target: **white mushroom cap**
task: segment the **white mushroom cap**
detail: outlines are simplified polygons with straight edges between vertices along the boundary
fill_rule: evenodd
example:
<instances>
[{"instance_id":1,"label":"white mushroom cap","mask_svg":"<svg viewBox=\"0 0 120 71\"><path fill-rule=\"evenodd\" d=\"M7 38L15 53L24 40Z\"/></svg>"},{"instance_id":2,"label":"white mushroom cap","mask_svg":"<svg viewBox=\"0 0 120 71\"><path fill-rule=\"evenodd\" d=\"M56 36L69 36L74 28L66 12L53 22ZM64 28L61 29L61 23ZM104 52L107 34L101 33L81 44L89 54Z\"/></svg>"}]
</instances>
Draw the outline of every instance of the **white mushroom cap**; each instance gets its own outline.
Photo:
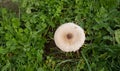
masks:
<instances>
[{"instance_id":1,"label":"white mushroom cap","mask_svg":"<svg viewBox=\"0 0 120 71\"><path fill-rule=\"evenodd\" d=\"M60 48L62 51L67 52L72 52L73 51L74 52L78 50L79 50L80 47L84 44L85 38L85 34L83 29L79 26L73 23L66 23L62 25L55 31L54 38L54 40L58 48Z\"/></svg>"}]
</instances>

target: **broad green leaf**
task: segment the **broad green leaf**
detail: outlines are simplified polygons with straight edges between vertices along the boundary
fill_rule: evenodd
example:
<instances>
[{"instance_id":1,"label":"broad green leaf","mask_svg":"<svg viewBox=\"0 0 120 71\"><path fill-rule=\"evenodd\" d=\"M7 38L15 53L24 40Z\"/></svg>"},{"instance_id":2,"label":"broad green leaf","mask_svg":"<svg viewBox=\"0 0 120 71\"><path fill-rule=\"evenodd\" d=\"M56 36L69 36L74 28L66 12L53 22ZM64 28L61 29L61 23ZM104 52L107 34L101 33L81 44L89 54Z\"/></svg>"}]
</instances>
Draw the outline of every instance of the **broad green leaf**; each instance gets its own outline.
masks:
<instances>
[{"instance_id":1,"label":"broad green leaf","mask_svg":"<svg viewBox=\"0 0 120 71\"><path fill-rule=\"evenodd\" d=\"M12 24L14 28L18 28L20 25L19 19L17 18L12 18Z\"/></svg>"},{"instance_id":2,"label":"broad green leaf","mask_svg":"<svg viewBox=\"0 0 120 71\"><path fill-rule=\"evenodd\" d=\"M0 54L5 54L9 51L7 50L2 47L0 47Z\"/></svg>"},{"instance_id":3,"label":"broad green leaf","mask_svg":"<svg viewBox=\"0 0 120 71\"><path fill-rule=\"evenodd\" d=\"M7 68L10 68L10 63L7 59L7 61L6 65L3 66L1 70L1 71L5 71L10 70Z\"/></svg>"},{"instance_id":4,"label":"broad green leaf","mask_svg":"<svg viewBox=\"0 0 120 71\"><path fill-rule=\"evenodd\" d=\"M26 9L26 13L29 14L31 13L31 7L29 7Z\"/></svg>"},{"instance_id":5,"label":"broad green leaf","mask_svg":"<svg viewBox=\"0 0 120 71\"><path fill-rule=\"evenodd\" d=\"M120 29L116 30L115 31L115 38L118 44L120 44Z\"/></svg>"}]
</instances>

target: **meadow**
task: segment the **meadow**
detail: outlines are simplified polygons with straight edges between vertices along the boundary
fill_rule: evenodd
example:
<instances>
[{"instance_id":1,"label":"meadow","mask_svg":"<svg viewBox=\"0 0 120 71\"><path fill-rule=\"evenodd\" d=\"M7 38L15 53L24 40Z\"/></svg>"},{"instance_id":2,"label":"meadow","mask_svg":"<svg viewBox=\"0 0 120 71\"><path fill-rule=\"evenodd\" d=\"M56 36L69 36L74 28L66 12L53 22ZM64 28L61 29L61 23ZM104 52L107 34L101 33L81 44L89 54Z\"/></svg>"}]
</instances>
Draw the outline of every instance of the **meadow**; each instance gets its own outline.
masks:
<instances>
[{"instance_id":1,"label":"meadow","mask_svg":"<svg viewBox=\"0 0 120 71\"><path fill-rule=\"evenodd\" d=\"M120 71L120 0L11 0L1 0L0 3L0 71ZM66 23L69 22L73 22L80 26L84 29L86 38L85 41L84 45L82 46L78 52L64 52L59 49L55 44L54 39L54 34L57 28L62 24Z\"/></svg>"}]
</instances>

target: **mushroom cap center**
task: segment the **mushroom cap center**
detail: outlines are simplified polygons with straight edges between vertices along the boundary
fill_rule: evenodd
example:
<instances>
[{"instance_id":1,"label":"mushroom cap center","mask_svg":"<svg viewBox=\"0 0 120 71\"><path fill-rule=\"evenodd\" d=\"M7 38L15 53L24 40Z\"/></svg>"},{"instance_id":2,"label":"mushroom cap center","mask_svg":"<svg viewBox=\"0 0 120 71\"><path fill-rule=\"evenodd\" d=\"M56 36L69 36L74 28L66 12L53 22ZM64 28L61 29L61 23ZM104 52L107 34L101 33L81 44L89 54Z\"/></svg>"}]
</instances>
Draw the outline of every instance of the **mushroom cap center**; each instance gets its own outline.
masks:
<instances>
[{"instance_id":1,"label":"mushroom cap center","mask_svg":"<svg viewBox=\"0 0 120 71\"><path fill-rule=\"evenodd\" d=\"M66 36L68 40L72 39L73 38L73 34L72 33L68 33Z\"/></svg>"}]
</instances>

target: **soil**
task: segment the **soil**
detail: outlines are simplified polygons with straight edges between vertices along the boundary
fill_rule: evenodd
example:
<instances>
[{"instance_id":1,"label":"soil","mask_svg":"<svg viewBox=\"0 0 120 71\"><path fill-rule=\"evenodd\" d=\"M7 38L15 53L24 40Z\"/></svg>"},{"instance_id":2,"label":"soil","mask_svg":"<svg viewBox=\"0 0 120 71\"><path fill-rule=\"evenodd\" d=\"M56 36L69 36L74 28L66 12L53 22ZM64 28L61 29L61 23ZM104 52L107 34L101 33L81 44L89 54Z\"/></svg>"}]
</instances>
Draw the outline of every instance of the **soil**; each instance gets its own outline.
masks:
<instances>
[{"instance_id":1,"label":"soil","mask_svg":"<svg viewBox=\"0 0 120 71\"><path fill-rule=\"evenodd\" d=\"M15 12L18 16L19 12L19 3L15 2L12 2L12 0L0 0L0 7L5 8L10 11Z\"/></svg>"}]
</instances>

